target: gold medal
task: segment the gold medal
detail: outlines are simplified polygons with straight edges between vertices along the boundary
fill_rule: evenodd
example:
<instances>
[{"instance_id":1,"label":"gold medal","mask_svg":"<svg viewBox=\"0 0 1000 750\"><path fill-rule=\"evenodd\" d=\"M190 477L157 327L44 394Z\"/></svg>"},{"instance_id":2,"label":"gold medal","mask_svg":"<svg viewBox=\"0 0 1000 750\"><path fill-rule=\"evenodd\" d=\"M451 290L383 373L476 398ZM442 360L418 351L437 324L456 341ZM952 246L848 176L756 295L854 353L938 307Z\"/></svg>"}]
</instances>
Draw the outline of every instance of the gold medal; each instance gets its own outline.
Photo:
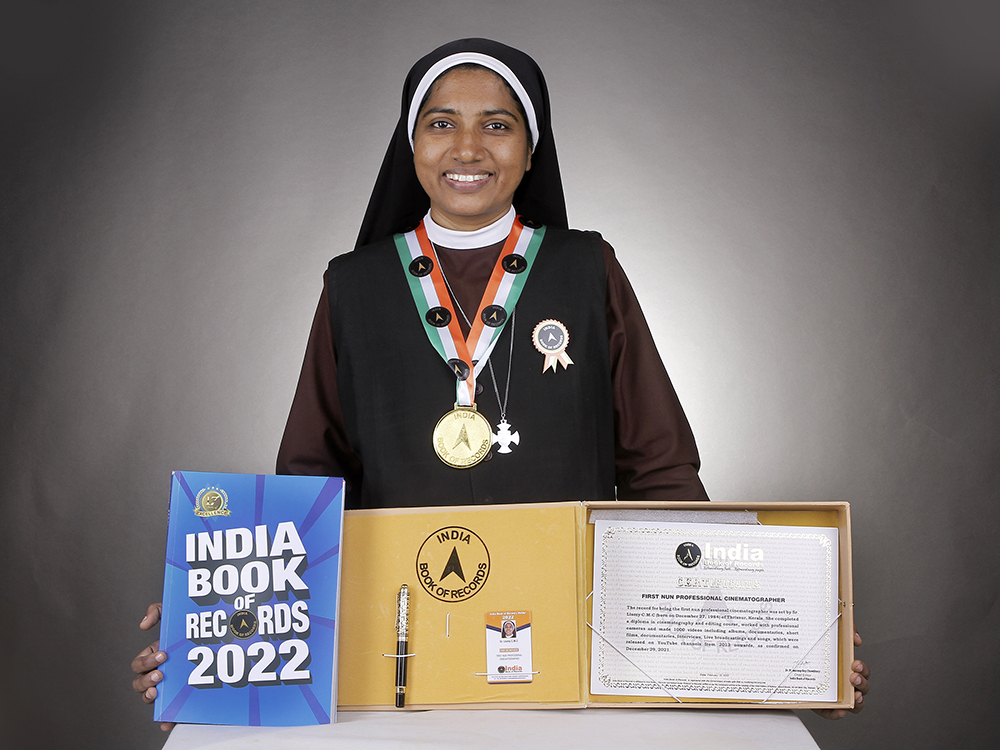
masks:
<instances>
[{"instance_id":1,"label":"gold medal","mask_svg":"<svg viewBox=\"0 0 1000 750\"><path fill-rule=\"evenodd\" d=\"M492 429L487 419L476 410L475 406L469 407L456 406L456 408L444 415L437 424L433 433L433 443L436 454L446 464L455 468L469 468L481 462L489 452L492 442Z\"/></svg>"}]
</instances>

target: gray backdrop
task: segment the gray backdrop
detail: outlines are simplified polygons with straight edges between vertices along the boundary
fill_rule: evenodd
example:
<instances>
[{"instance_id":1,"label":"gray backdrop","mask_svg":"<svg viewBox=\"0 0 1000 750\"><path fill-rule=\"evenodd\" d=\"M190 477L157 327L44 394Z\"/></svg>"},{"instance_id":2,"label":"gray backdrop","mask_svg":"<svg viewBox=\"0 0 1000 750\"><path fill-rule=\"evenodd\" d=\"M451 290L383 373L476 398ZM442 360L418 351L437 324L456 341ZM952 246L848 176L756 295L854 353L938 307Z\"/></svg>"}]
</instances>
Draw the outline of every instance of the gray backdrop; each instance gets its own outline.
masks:
<instances>
[{"instance_id":1,"label":"gray backdrop","mask_svg":"<svg viewBox=\"0 0 1000 750\"><path fill-rule=\"evenodd\" d=\"M152 639L135 626L161 587L169 472L174 469L271 472L327 259L351 247L398 109L402 76L416 58L452 37L489 35L529 51L547 73L572 225L603 231L629 272L702 449L704 482L715 500L849 500L853 506L856 616L875 677L867 711L834 724L803 716L822 747L992 747L997 735L998 606L998 321L1000 170L996 28L977 3L531 1L133 2L7 2L2 17L2 275L0 637L5 645L0 746L154 748L164 741L130 687L129 660Z\"/></svg>"}]
</instances>

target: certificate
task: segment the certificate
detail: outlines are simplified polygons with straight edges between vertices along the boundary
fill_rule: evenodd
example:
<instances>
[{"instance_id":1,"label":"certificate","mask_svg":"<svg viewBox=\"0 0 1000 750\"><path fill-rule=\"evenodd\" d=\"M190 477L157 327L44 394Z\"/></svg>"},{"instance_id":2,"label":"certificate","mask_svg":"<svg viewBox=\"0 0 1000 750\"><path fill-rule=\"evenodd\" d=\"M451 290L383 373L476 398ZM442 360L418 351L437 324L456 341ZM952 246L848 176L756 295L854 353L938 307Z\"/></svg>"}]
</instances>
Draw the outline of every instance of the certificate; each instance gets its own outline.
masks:
<instances>
[{"instance_id":1,"label":"certificate","mask_svg":"<svg viewBox=\"0 0 1000 750\"><path fill-rule=\"evenodd\" d=\"M838 529L819 527L597 520L595 524L593 617L590 694L761 701L837 701Z\"/></svg>"}]
</instances>

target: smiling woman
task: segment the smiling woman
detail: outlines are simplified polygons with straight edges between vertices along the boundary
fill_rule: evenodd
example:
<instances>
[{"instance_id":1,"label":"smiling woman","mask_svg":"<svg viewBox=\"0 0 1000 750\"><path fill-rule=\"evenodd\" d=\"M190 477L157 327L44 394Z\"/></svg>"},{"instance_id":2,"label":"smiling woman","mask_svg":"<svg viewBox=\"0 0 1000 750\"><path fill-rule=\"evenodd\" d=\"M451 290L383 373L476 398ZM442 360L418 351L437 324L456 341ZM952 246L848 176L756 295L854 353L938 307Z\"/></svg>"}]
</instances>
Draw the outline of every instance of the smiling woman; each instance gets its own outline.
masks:
<instances>
[{"instance_id":1,"label":"smiling woman","mask_svg":"<svg viewBox=\"0 0 1000 750\"><path fill-rule=\"evenodd\" d=\"M474 231L498 220L510 210L515 192L531 163L531 151L527 125L522 107L498 75L482 67L464 66L444 74L435 81L419 113L413 135L415 168L419 182L430 199L432 218L441 226L451 230Z\"/></svg>"},{"instance_id":2,"label":"smiling woman","mask_svg":"<svg viewBox=\"0 0 1000 750\"><path fill-rule=\"evenodd\" d=\"M629 284L608 245L596 233L569 231L544 78L536 63L524 53L490 40L468 39L447 44L421 59L411 70L404 86L400 118L381 168L354 251L331 261L278 458L278 472L345 476L348 487L347 507L385 507L625 498L707 500L697 474L698 456L694 439Z\"/></svg>"}]
</instances>

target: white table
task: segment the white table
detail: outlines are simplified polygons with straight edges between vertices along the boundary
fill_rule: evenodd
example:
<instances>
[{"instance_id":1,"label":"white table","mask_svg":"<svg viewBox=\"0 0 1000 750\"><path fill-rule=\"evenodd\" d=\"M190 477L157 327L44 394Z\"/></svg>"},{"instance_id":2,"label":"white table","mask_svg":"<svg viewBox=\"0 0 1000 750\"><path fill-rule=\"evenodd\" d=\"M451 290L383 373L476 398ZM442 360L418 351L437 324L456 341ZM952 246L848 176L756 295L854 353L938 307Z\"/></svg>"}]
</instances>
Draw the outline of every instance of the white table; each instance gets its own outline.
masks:
<instances>
[{"instance_id":1,"label":"white table","mask_svg":"<svg viewBox=\"0 0 1000 750\"><path fill-rule=\"evenodd\" d=\"M573 710L456 710L369 712L339 712L337 724L287 728L180 725L172 731L164 750L247 750L254 747L269 750L326 750L347 748L359 750L387 750L391 748L465 748L509 750L554 750L558 748L658 748L684 750L818 750L818 746L794 712L781 710L653 709L614 709L592 708Z\"/></svg>"}]
</instances>

